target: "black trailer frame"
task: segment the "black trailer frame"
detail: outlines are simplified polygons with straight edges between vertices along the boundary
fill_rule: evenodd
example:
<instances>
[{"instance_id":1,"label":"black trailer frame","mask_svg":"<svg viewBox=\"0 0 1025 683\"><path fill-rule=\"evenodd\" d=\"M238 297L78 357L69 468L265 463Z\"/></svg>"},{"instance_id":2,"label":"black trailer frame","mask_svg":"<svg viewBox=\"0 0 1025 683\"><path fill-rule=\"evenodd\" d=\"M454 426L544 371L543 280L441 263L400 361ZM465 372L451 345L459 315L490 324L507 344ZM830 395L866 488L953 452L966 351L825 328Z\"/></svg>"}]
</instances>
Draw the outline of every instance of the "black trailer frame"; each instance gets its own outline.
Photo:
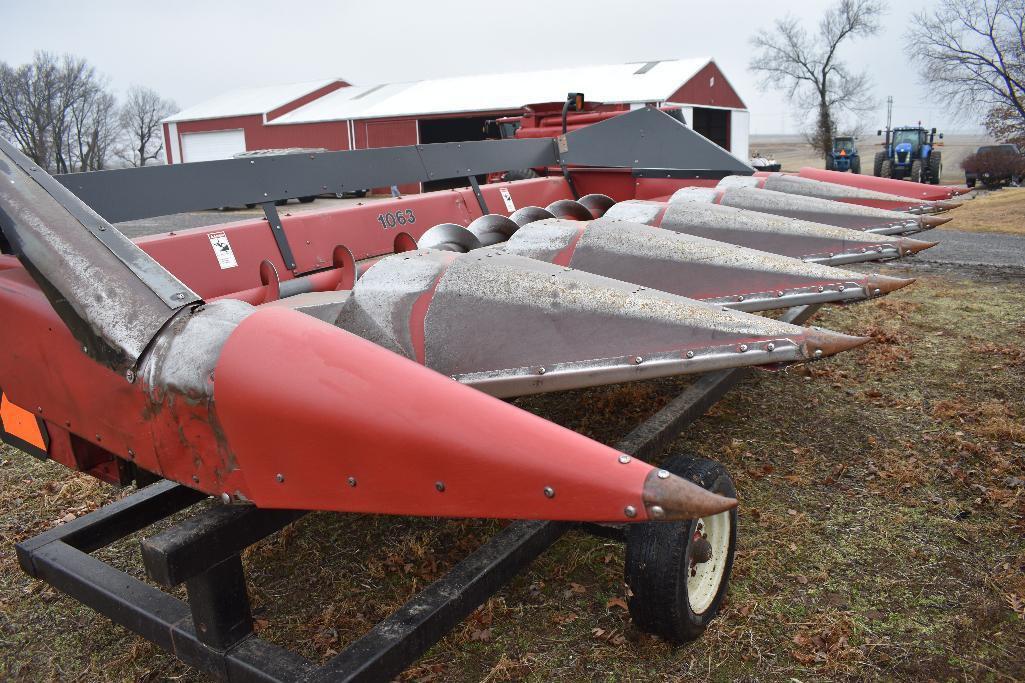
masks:
<instances>
[{"instance_id":1,"label":"black trailer frame","mask_svg":"<svg viewBox=\"0 0 1025 683\"><path fill-rule=\"evenodd\" d=\"M256 636L240 556L246 548L304 516L306 511L261 510L247 505L219 505L201 511L141 542L142 560L149 578L166 589L185 584L187 603L90 555L95 551L202 501L205 495L179 484L163 481L16 545L18 560L25 573L46 582L193 666L231 683L258 682L389 681L403 671L572 528L625 541L623 527L546 521L513 521L449 571L322 666ZM754 369L740 368L704 374L662 409L625 436L617 446L618 450L652 461L686 428ZM782 320L802 325L818 310L819 304L788 309Z\"/></svg>"}]
</instances>

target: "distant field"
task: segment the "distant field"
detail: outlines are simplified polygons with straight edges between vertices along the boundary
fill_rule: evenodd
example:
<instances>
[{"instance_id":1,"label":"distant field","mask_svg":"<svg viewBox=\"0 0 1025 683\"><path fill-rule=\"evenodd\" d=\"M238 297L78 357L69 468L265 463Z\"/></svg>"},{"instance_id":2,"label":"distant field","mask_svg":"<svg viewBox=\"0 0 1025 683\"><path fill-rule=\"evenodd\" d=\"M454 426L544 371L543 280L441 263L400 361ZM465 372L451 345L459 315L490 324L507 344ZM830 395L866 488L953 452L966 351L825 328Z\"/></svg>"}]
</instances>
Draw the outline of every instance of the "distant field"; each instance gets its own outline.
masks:
<instances>
[{"instance_id":1,"label":"distant field","mask_svg":"<svg viewBox=\"0 0 1025 683\"><path fill-rule=\"evenodd\" d=\"M804 166L824 167L824 160L798 135L752 135L750 139L751 156L758 154L774 158L782 164L785 171L795 171ZM967 155L975 151L978 146L992 142L992 139L985 135L951 134L944 137L942 149L943 171L941 181L946 184L964 184L964 178L960 163ZM879 151L882 138L878 137L873 134L859 140L859 148L862 158L862 172L869 175L872 171L872 162L875 152Z\"/></svg>"}]
</instances>

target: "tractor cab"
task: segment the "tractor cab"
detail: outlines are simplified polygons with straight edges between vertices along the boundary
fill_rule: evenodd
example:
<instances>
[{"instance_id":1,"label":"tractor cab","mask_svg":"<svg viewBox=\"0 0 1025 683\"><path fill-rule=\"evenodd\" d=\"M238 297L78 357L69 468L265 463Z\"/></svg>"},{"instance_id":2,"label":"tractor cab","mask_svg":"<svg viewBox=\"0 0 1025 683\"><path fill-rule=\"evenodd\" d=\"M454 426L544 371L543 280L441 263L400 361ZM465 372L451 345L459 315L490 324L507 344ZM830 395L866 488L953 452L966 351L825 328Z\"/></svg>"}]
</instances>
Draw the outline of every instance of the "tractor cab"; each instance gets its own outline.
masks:
<instances>
[{"instance_id":1,"label":"tractor cab","mask_svg":"<svg viewBox=\"0 0 1025 683\"><path fill-rule=\"evenodd\" d=\"M856 150L855 143L855 138L850 136L843 137L835 137L833 141L833 150L834 154L845 156L850 156L854 154Z\"/></svg>"}]
</instances>

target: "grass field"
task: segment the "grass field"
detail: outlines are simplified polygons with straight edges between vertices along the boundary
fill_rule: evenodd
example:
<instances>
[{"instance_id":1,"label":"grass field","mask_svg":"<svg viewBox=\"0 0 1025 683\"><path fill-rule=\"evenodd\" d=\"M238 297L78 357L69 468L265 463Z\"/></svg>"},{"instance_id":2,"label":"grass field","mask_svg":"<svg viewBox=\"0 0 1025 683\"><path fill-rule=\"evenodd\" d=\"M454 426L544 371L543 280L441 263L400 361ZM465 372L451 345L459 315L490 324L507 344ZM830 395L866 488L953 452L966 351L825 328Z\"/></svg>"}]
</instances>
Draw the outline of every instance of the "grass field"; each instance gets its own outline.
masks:
<instances>
[{"instance_id":1,"label":"grass field","mask_svg":"<svg viewBox=\"0 0 1025 683\"><path fill-rule=\"evenodd\" d=\"M714 681L927 680L1025 680L1025 347L1025 287L1022 282L967 275L927 277L879 302L825 310L814 323L843 332L871 335L875 343L836 358L777 374L756 372L673 445L723 461L736 480L741 506L740 540L731 588L722 615L700 641L677 649L633 629L624 608L623 548L609 541L571 533L402 676L409 681L604 680ZM249 550L245 557L260 635L320 660L331 656L492 534L501 523L315 514ZM0 459L0 681L205 681L210 679L40 582L29 579L17 566L12 544L123 495L105 484L5 448ZM521 399L520 406L611 444L680 391L685 381L665 380ZM99 552L100 557L139 575L137 537ZM959 228L985 200L978 200L957 211Z\"/></svg>"},{"instance_id":2,"label":"grass field","mask_svg":"<svg viewBox=\"0 0 1025 683\"><path fill-rule=\"evenodd\" d=\"M954 213L957 220L946 225L951 229L976 232L988 232L1025 235L1025 188L1003 188L993 191L977 190L966 205Z\"/></svg>"}]
</instances>

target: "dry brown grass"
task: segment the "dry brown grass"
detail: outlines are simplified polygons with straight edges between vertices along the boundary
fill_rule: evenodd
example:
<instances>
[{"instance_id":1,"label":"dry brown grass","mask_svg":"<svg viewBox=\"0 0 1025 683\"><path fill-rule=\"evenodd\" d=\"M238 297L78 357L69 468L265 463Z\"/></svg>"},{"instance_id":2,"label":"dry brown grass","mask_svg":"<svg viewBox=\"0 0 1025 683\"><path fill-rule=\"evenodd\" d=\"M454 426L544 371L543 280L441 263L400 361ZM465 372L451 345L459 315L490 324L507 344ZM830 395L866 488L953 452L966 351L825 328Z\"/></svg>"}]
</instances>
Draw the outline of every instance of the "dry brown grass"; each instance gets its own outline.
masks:
<instances>
[{"instance_id":1,"label":"dry brown grass","mask_svg":"<svg viewBox=\"0 0 1025 683\"><path fill-rule=\"evenodd\" d=\"M939 228L941 231L945 227L961 231L1001 233L1025 235L1025 188L1004 188L999 190L977 192L974 199L967 200L966 204L952 213L957 220Z\"/></svg>"}]
</instances>

